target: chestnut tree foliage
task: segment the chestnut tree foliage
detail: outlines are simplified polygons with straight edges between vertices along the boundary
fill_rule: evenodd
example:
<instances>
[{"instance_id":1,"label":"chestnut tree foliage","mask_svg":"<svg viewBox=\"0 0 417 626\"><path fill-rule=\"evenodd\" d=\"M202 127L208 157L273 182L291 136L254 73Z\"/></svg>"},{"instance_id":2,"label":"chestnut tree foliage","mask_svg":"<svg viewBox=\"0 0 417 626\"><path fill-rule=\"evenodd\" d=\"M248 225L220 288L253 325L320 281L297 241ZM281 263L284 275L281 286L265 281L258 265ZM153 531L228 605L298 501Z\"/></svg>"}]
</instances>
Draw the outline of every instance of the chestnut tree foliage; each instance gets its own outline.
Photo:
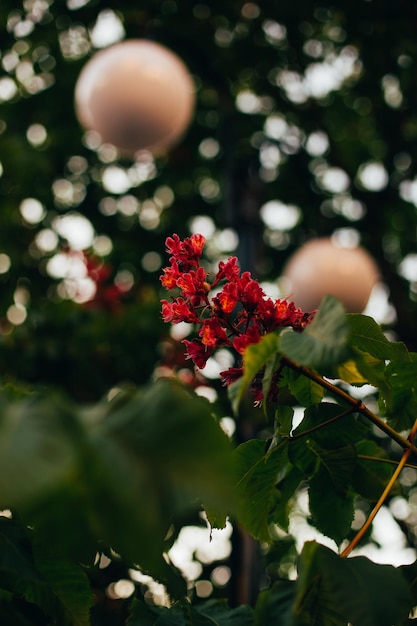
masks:
<instances>
[{"instance_id":1,"label":"chestnut tree foliage","mask_svg":"<svg viewBox=\"0 0 417 626\"><path fill-rule=\"evenodd\" d=\"M416 544L417 420L416 234L417 220L417 80L416 5L407 1L372 0L293 2L225 0L202 1L5 0L0 3L0 406L0 615L2 623L21 625L193 625L385 626L413 624L417 608L416 562L378 563L360 550L379 547L372 531L374 517L391 509L410 556ZM187 64L196 86L196 114L181 143L158 158L144 150L130 160L82 129L74 114L73 93L79 72L94 52L122 39L148 38L171 48ZM289 256L307 239L332 235L364 246L379 264L384 295L371 315L347 313L336 299L326 296L317 312L301 312L286 299L267 298L264 285L275 282ZM169 555L184 528L193 524L220 534L227 521L233 528L232 554L216 563L200 562L200 573L188 579ZM229 573L223 583L211 584L209 597L199 591L201 582L213 581L216 564ZM298 515L314 530L314 540L300 541L294 522ZM150 580L165 585L164 603L157 602ZM209 373L217 358L227 389ZM234 435L224 433L225 418L234 419ZM119 582L128 583L129 593L115 593ZM211 391L210 401L194 392L202 388Z\"/></svg>"}]
</instances>

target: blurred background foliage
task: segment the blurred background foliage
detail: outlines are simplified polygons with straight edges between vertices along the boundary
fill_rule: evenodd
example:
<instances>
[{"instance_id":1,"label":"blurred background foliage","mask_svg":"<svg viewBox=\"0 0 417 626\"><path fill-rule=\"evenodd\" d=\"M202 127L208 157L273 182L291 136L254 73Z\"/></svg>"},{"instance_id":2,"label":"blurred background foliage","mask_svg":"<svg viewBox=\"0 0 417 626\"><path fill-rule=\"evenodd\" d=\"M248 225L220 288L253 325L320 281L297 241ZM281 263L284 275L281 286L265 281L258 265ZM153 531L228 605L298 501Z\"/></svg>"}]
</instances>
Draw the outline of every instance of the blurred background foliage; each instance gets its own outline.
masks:
<instances>
[{"instance_id":1,"label":"blurred background foliage","mask_svg":"<svg viewBox=\"0 0 417 626\"><path fill-rule=\"evenodd\" d=\"M28 0L13 2L3 1L0 8L1 48L0 105L0 330L0 363L3 381L60 386L80 400L95 400L119 380L140 383L151 379L156 364L164 360L175 366L172 346L168 346L159 314L159 272L165 263L164 238L171 233L203 232L209 238L208 263L237 252L243 266L274 286L290 253L311 237L332 235L367 247L379 265L388 296L375 312L412 350L417 346L416 312L417 286L416 215L417 196L416 9L415 3L366 0L292 3L228 1L210 3L174 0L131 2L95 0ZM123 38L148 38L168 46L183 59L195 80L197 101L194 119L181 143L157 159L144 150L131 160L120 158L111 146L101 145L94 133L83 131L74 115L74 85L83 66L95 51ZM95 271L86 277L84 252L95 259ZM85 302L96 289L95 299Z\"/></svg>"},{"instance_id":2,"label":"blurred background foliage","mask_svg":"<svg viewBox=\"0 0 417 626\"><path fill-rule=\"evenodd\" d=\"M96 402L114 385L141 385L172 369L195 386L215 388L225 403L215 375L229 366L227 353L195 377L177 341L190 329L166 327L160 317L160 270L166 263L164 239L176 231L181 237L199 231L208 238L206 262L215 266L220 258L233 254L278 296L277 281L289 256L311 237L332 236L346 242L362 244L377 261L384 285L371 313L411 350L417 350L417 38L417 4L404 0L305 1L292 2L229 0L139 0L3 0L0 5L0 366L2 384L61 389L78 402ZM124 38L146 38L168 46L186 62L196 85L196 114L181 143L158 158L145 151L128 160L80 126L74 113L74 88L81 69L96 51ZM266 556L269 576L287 575L295 561L295 539L286 536ZM108 558L109 567L96 570L100 590L125 575L125 568ZM200 555L200 576L208 578L216 566ZM416 515L403 528L411 546L415 541ZM229 575L220 565L216 593L228 583ZM411 489L417 477L411 468L404 486ZM185 523L201 523L192 516Z\"/></svg>"}]
</instances>

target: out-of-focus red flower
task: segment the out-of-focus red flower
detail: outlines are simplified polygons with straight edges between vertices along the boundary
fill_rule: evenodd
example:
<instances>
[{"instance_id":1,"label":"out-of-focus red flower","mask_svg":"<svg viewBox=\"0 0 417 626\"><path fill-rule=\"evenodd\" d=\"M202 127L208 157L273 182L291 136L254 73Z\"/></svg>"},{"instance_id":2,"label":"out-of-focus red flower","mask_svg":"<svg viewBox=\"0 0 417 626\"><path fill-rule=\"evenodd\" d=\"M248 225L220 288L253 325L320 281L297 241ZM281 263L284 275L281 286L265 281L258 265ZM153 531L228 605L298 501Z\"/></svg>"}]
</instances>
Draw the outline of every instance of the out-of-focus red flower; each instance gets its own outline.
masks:
<instances>
[{"instance_id":1,"label":"out-of-focus red flower","mask_svg":"<svg viewBox=\"0 0 417 626\"><path fill-rule=\"evenodd\" d=\"M93 256L89 256L84 253L83 258L87 271L87 277L93 281L95 286L95 291L91 298L81 303L87 308L105 310L115 313L122 309L122 299L126 294L128 290L122 288L110 280L113 274L113 269L109 264L105 263L100 259Z\"/></svg>"},{"instance_id":2,"label":"out-of-focus red flower","mask_svg":"<svg viewBox=\"0 0 417 626\"><path fill-rule=\"evenodd\" d=\"M240 378L243 374L243 368L239 367L240 368L233 367L235 368L230 368L227 370L220 372L220 376L224 384L228 386Z\"/></svg>"},{"instance_id":3,"label":"out-of-focus red flower","mask_svg":"<svg viewBox=\"0 0 417 626\"><path fill-rule=\"evenodd\" d=\"M209 359L219 347L228 347L235 351L238 355L242 355L248 346L258 343L264 335L290 325L295 330L301 332L313 319L315 312L304 312L292 302L285 299L273 299L267 297L258 281L254 280L249 272L241 272L236 257L230 257L225 261L221 261L214 279L210 282L209 275L201 264L201 260L205 239L202 235L195 234L183 240L175 234L165 240L167 251L171 254L168 267L164 268L160 279L163 286L169 290L176 288L179 292L178 297L173 297L171 301L162 300L162 314L164 321L175 324L181 322L192 323L199 327L198 331L199 339L182 341L186 347L186 357L192 360L198 368L203 369ZM240 377L243 372L242 367L235 367L220 373L224 384L229 385ZM262 402L262 379L251 382L256 405ZM275 400L278 392L279 372L271 384L270 397ZM210 298L210 291L215 289L218 293Z\"/></svg>"}]
</instances>

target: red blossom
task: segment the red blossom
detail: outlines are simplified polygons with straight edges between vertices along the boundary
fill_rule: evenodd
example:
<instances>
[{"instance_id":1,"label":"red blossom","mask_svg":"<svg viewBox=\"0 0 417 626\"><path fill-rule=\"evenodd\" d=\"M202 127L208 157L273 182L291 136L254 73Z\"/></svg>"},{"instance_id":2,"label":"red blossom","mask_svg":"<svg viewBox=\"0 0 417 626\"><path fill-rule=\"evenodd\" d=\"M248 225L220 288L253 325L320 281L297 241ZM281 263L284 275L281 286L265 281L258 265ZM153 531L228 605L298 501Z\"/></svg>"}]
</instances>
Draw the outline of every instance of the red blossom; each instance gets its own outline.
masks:
<instances>
[{"instance_id":1,"label":"red blossom","mask_svg":"<svg viewBox=\"0 0 417 626\"><path fill-rule=\"evenodd\" d=\"M217 284L219 282L224 279L232 281L240 274L240 269L238 265L238 261L237 257L229 257L226 262L220 261L219 264L219 268L217 273L213 284Z\"/></svg>"},{"instance_id":2,"label":"red blossom","mask_svg":"<svg viewBox=\"0 0 417 626\"><path fill-rule=\"evenodd\" d=\"M237 278L240 299L243 306L247 311L253 312L262 302L265 297L265 294L257 281L252 278L250 272L244 272L239 280Z\"/></svg>"},{"instance_id":3,"label":"red blossom","mask_svg":"<svg viewBox=\"0 0 417 626\"><path fill-rule=\"evenodd\" d=\"M230 343L228 340L227 335L225 330L220 323L217 318L211 318L204 321L199 332L200 337L203 344L209 347L213 348Z\"/></svg>"},{"instance_id":4,"label":"red blossom","mask_svg":"<svg viewBox=\"0 0 417 626\"><path fill-rule=\"evenodd\" d=\"M166 239L166 248L168 253L172 254L171 261L181 265L183 271L189 271L190 269L198 267L199 262L205 242L204 236L200 234L194 234L190 237L182 241L177 234L173 234L173 236Z\"/></svg>"},{"instance_id":5,"label":"red blossom","mask_svg":"<svg viewBox=\"0 0 417 626\"><path fill-rule=\"evenodd\" d=\"M177 264L172 257L169 262L171 263L169 267L163 268L163 274L160 278L162 284L165 288L169 290L175 288L177 279L181 276Z\"/></svg>"},{"instance_id":6,"label":"red blossom","mask_svg":"<svg viewBox=\"0 0 417 626\"><path fill-rule=\"evenodd\" d=\"M200 267L196 270L190 270L189 272L181 274L177 279L176 282L177 287L179 287L184 298L191 300L194 306L198 306L202 300L206 299L208 290L207 287L206 277L207 277L206 273L202 267Z\"/></svg>"},{"instance_id":7,"label":"red blossom","mask_svg":"<svg viewBox=\"0 0 417 626\"><path fill-rule=\"evenodd\" d=\"M203 369L205 366L208 359L213 353L215 349L208 349L202 342L198 340L194 340L190 341L184 339L182 343L186 346L186 358L191 359L198 368Z\"/></svg>"},{"instance_id":8,"label":"red blossom","mask_svg":"<svg viewBox=\"0 0 417 626\"><path fill-rule=\"evenodd\" d=\"M232 347L239 355L243 354L248 346L258 343L265 334L290 325L295 331L301 331L312 321L315 312L304 312L291 301L284 299L273 300L267 297L260 285L248 272L241 273L236 257L229 257L225 262L221 261L214 280L210 283L208 274L200 264L205 238L201 235L195 234L183 240L175 234L166 240L167 251L171 254L169 266L163 269L163 273L160 279L163 286L169 290L176 288L180 290L181 296L171 301L162 300L162 315L165 322L178 323L182 321L198 325L198 339L183 340L186 350L186 358L191 359L198 368L203 369L209 357L213 355L216 349L222 346ZM228 386L243 375L242 367L232 367L220 374L224 383ZM262 374L251 383L251 390L255 397L255 403L260 404L263 400L262 383ZM273 378L268 398L275 403L278 397L280 371ZM209 292L223 281L225 283L215 296L210 299Z\"/></svg>"},{"instance_id":9,"label":"red blossom","mask_svg":"<svg viewBox=\"0 0 417 626\"><path fill-rule=\"evenodd\" d=\"M162 306L162 314L164 322L176 324L182 322L186 322L191 323L198 322L198 318L195 312L190 307L188 303L184 299L179 297L171 302L165 300L161 300Z\"/></svg>"},{"instance_id":10,"label":"red blossom","mask_svg":"<svg viewBox=\"0 0 417 626\"><path fill-rule=\"evenodd\" d=\"M243 368L228 368L230 369L220 372L220 376L224 384L228 386L240 378L243 374Z\"/></svg>"},{"instance_id":11,"label":"red blossom","mask_svg":"<svg viewBox=\"0 0 417 626\"><path fill-rule=\"evenodd\" d=\"M239 297L238 290L237 286L235 282L227 282L224 286L221 292L213 299L215 304L223 313L230 314L236 306Z\"/></svg>"},{"instance_id":12,"label":"red blossom","mask_svg":"<svg viewBox=\"0 0 417 626\"><path fill-rule=\"evenodd\" d=\"M246 348L250 345L258 343L261 338L261 334L257 325L251 325L246 332L234 338L233 343L233 347L238 353L243 354Z\"/></svg>"}]
</instances>

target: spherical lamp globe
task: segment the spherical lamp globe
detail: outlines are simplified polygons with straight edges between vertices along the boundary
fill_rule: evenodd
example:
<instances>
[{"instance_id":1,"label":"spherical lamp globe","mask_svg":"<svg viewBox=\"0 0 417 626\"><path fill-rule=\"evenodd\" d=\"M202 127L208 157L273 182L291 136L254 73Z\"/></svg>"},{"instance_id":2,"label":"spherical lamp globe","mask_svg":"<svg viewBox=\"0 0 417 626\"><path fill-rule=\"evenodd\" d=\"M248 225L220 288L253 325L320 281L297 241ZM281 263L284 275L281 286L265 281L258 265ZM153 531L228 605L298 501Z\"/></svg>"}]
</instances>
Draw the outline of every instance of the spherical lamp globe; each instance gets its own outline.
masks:
<instances>
[{"instance_id":1,"label":"spherical lamp globe","mask_svg":"<svg viewBox=\"0 0 417 626\"><path fill-rule=\"evenodd\" d=\"M329 238L320 238L309 241L294 253L284 268L280 286L288 296L303 310L308 311L316 309L325 295L332 295L341 301L347 312L361 313L365 309L372 290L379 278L378 268L373 259L366 250L360 247L343 247L336 244Z\"/></svg>"},{"instance_id":2,"label":"spherical lamp globe","mask_svg":"<svg viewBox=\"0 0 417 626\"><path fill-rule=\"evenodd\" d=\"M79 76L75 89L75 106L76 114L81 124L85 129L98 131L103 143L113 144L123 155L132 156L140 150L146 149L156 153L165 151L179 141L192 120L195 102L195 89L193 81L185 65L179 57L166 47L158 43L145 40L127 40L99 51L86 63Z\"/></svg>"}]
</instances>

